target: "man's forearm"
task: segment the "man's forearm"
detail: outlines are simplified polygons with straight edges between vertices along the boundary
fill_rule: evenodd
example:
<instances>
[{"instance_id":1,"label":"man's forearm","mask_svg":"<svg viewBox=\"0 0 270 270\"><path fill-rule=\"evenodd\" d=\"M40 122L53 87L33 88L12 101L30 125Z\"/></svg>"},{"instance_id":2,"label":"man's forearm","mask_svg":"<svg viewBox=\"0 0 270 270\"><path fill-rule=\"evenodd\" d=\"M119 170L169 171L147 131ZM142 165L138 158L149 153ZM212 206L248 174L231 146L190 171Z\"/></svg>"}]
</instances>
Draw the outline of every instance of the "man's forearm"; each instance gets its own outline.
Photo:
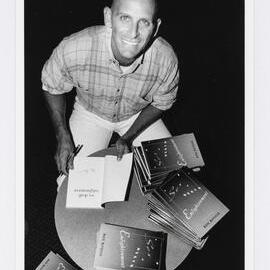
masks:
<instances>
[{"instance_id":1,"label":"man's forearm","mask_svg":"<svg viewBox=\"0 0 270 270\"><path fill-rule=\"evenodd\" d=\"M141 111L141 112L133 124L129 129L121 138L131 143L140 133L155 121L159 118L160 118L163 112L163 111L150 105L149 105Z\"/></svg>"},{"instance_id":2,"label":"man's forearm","mask_svg":"<svg viewBox=\"0 0 270 270\"><path fill-rule=\"evenodd\" d=\"M73 158L71 158L74 147L71 134L67 126L65 114L66 114L66 99L65 95L53 95L45 91L44 90L44 95L47 105L53 124L56 133L57 143L57 148L55 156L56 163L57 165L58 171L63 173L66 175L68 174L68 170L73 168Z\"/></svg>"},{"instance_id":3,"label":"man's forearm","mask_svg":"<svg viewBox=\"0 0 270 270\"><path fill-rule=\"evenodd\" d=\"M47 105L48 109L56 134L57 138L63 136L69 136L70 134L67 127L66 119L65 115L66 113L66 98L64 94L60 95L53 95L49 93L46 91L44 91L44 95Z\"/></svg>"}]
</instances>

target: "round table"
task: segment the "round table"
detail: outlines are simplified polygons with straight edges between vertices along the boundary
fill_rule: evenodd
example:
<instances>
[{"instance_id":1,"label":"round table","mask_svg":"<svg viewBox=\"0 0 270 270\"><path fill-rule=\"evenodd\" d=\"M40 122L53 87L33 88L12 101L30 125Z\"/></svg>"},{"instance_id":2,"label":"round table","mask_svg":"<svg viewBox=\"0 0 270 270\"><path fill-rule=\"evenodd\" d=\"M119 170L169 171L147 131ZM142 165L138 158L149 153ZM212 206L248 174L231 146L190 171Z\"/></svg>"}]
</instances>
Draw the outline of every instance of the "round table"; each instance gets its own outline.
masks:
<instances>
[{"instance_id":1,"label":"round table","mask_svg":"<svg viewBox=\"0 0 270 270\"><path fill-rule=\"evenodd\" d=\"M74 209L66 208L67 178L64 181L57 195L55 206L55 223L58 235L61 242L66 251L76 264L85 270L90 270L94 269L93 265L96 246L97 231L98 231L101 223L110 223L133 227L158 231L162 231L162 229L147 219L147 200L142 194L139 188L135 174L133 174L128 200L123 202L114 202L106 203L104 209ZM179 266L193 248L186 244L176 237L168 233L166 256L166 266L167 270L172 270ZM90 156L95 156L116 155L115 148L109 148L95 153Z\"/></svg>"}]
</instances>

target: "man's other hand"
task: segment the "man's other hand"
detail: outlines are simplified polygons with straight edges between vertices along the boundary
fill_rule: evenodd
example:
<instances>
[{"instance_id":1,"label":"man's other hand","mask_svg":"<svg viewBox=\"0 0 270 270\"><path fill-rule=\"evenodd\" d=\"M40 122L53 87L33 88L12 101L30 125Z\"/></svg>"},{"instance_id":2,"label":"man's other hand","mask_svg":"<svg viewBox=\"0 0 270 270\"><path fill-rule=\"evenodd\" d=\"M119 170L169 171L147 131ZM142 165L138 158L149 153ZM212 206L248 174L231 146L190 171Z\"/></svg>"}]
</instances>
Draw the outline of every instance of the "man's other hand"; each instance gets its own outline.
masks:
<instances>
[{"instance_id":1,"label":"man's other hand","mask_svg":"<svg viewBox=\"0 0 270 270\"><path fill-rule=\"evenodd\" d=\"M129 149L128 142L122 138L120 137L116 142L117 158L117 160L121 160L123 155L127 153L129 153Z\"/></svg>"},{"instance_id":2,"label":"man's other hand","mask_svg":"<svg viewBox=\"0 0 270 270\"><path fill-rule=\"evenodd\" d=\"M73 160L74 156L73 155L74 145L71 138L69 136L67 137L61 138L58 140L58 144L57 149L55 156L55 160L57 165L58 171L64 173L65 175L69 175L68 174L69 169L73 169Z\"/></svg>"}]
</instances>

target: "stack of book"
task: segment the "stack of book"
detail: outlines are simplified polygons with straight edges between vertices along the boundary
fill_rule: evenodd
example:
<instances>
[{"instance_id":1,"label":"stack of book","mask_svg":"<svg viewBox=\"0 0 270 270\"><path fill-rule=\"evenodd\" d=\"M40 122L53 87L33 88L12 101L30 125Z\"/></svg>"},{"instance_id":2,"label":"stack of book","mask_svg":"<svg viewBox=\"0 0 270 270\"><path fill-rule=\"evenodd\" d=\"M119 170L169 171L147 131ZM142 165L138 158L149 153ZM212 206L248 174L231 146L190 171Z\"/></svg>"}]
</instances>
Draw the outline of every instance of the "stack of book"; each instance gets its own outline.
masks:
<instances>
[{"instance_id":1,"label":"stack of book","mask_svg":"<svg viewBox=\"0 0 270 270\"><path fill-rule=\"evenodd\" d=\"M201 167L205 165L197 143L194 134L190 133L172 137L147 141L142 142L141 146L133 147L135 173L137 177L140 188L144 194L150 192L160 185L168 176L170 172L181 169L184 166L191 168Z\"/></svg>"},{"instance_id":2,"label":"stack of book","mask_svg":"<svg viewBox=\"0 0 270 270\"><path fill-rule=\"evenodd\" d=\"M155 223L162 227L166 231L173 234L194 247L198 249L201 249L208 238L207 233L218 221L222 219L229 210L219 199L194 177L193 173L189 170L182 168L181 170L172 172L160 186L146 195L148 198L149 214L148 218Z\"/></svg>"},{"instance_id":3,"label":"stack of book","mask_svg":"<svg viewBox=\"0 0 270 270\"><path fill-rule=\"evenodd\" d=\"M94 263L94 267L99 270L106 269L106 270L113 269L111 270L122 269L145 270L160 270L164 269L165 262L166 242L167 238L165 233L136 228L113 224L103 223L100 227L97 237L97 245Z\"/></svg>"},{"instance_id":4,"label":"stack of book","mask_svg":"<svg viewBox=\"0 0 270 270\"><path fill-rule=\"evenodd\" d=\"M203 185L197 180L192 170L204 166L204 162L194 135L195 134L191 133L172 137L149 141L142 142L141 146L133 148L134 158L134 170L142 193L148 198L149 214L149 219L160 226L166 231L173 234L198 249L202 248L208 238L207 233L229 210L224 204Z\"/></svg>"}]
</instances>

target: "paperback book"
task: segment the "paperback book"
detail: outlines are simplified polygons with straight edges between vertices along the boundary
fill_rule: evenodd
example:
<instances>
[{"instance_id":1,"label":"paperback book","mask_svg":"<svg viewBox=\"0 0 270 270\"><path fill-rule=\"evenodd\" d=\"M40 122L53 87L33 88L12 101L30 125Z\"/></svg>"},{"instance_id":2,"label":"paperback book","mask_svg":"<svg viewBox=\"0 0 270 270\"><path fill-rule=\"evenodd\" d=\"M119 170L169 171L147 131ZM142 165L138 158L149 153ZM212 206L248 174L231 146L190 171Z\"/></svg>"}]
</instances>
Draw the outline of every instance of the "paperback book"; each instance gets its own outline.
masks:
<instances>
[{"instance_id":1,"label":"paperback book","mask_svg":"<svg viewBox=\"0 0 270 270\"><path fill-rule=\"evenodd\" d=\"M94 267L99 270L104 269L123 269L146 270L159 270L164 269L166 245L166 233L159 231L153 231L142 229L112 224L104 223L100 227L97 238L97 245L94 263Z\"/></svg>"},{"instance_id":2,"label":"paperback book","mask_svg":"<svg viewBox=\"0 0 270 270\"><path fill-rule=\"evenodd\" d=\"M74 169L69 171L66 205L67 208L103 208L106 202L117 201L124 201L129 180L132 164L133 155L131 153L123 155L121 161L117 160L116 156L95 157L77 158L74 161Z\"/></svg>"},{"instance_id":3,"label":"paperback book","mask_svg":"<svg viewBox=\"0 0 270 270\"><path fill-rule=\"evenodd\" d=\"M189 168L198 168L204 166L204 162L196 140L194 134L190 133L191 134L185 134L172 137L159 139L141 142L141 146L133 148L135 168L134 169L140 188L144 194L154 189L162 183L167 178L169 173L173 171L178 170L185 166Z\"/></svg>"},{"instance_id":4,"label":"paperback book","mask_svg":"<svg viewBox=\"0 0 270 270\"><path fill-rule=\"evenodd\" d=\"M149 202L149 219L158 224L168 231L172 232L177 235L185 238L186 241L199 249L203 246L206 240L206 235L210 229L214 226L228 213L229 209L212 193L201 183L195 178L191 170L184 169L172 172L162 184L150 193L147 193L147 197Z\"/></svg>"},{"instance_id":5,"label":"paperback book","mask_svg":"<svg viewBox=\"0 0 270 270\"><path fill-rule=\"evenodd\" d=\"M182 229L184 228L179 228L177 223L175 224L170 223L167 219L164 219L157 214L153 212L153 213L150 214L148 218L154 223L160 227L165 231L174 235L180 239L185 243L199 250L203 247L205 243L208 238L208 236L202 239L194 237L184 230Z\"/></svg>"},{"instance_id":6,"label":"paperback book","mask_svg":"<svg viewBox=\"0 0 270 270\"><path fill-rule=\"evenodd\" d=\"M43 260L40 264L35 270L77 270L65 260L58 254L53 253L55 252L50 251L49 253Z\"/></svg>"}]
</instances>

